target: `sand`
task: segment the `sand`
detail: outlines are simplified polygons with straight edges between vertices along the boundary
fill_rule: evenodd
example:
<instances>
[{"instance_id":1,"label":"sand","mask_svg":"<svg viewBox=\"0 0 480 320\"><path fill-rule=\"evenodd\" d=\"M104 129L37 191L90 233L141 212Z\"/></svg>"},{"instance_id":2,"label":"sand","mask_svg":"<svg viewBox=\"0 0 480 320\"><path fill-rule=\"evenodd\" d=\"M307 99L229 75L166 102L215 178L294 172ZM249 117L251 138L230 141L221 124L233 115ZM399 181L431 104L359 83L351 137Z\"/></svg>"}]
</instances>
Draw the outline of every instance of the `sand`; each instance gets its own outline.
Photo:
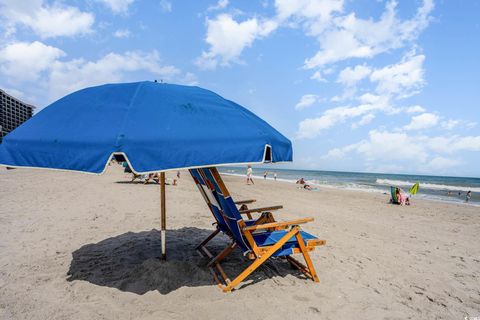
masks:
<instances>
[{"instance_id":1,"label":"sand","mask_svg":"<svg viewBox=\"0 0 480 320\"><path fill-rule=\"evenodd\" d=\"M241 177L224 176L225 181L236 200L255 198L258 206L284 204L284 209L275 213L278 221L312 216L316 221L303 226L305 230L327 240L327 244L311 254L321 281L317 284L305 279L283 261L271 260L244 282L240 289L228 294L222 293L215 285L202 257L193 248L213 230L211 215L187 172L183 172L178 187L167 185L168 262L160 262L159 219L159 186L154 184L125 183L129 179L115 164L102 176L54 171L0 169L0 319L313 319L462 319L466 316L480 316L480 209L476 207L417 200L409 207L389 205L387 195L322 188L318 191L299 190L291 183L256 180L255 186L247 186ZM230 276L241 271L248 263L238 250L224 264ZM209 248L217 252L227 244L228 239L220 235Z\"/></svg>"}]
</instances>

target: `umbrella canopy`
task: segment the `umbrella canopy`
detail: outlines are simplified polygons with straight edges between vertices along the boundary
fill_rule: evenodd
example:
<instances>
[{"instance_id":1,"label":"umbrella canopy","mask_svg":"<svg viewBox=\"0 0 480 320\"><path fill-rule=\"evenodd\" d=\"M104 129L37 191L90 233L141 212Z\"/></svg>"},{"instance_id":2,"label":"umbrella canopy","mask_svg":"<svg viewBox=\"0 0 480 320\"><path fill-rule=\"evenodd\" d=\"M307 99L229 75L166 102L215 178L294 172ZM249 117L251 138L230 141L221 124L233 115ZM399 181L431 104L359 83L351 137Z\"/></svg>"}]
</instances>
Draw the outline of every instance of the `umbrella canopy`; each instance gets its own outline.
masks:
<instances>
[{"instance_id":1,"label":"umbrella canopy","mask_svg":"<svg viewBox=\"0 0 480 320\"><path fill-rule=\"evenodd\" d=\"M415 195L418 192L419 188L419 182L417 182L410 188L409 192L411 195Z\"/></svg>"},{"instance_id":2,"label":"umbrella canopy","mask_svg":"<svg viewBox=\"0 0 480 320\"><path fill-rule=\"evenodd\" d=\"M292 161L291 142L267 123L245 108L210 91L198 87L148 82L136 83L110 84L88 88L73 93L51 104L5 137L0 147L0 164L13 167L30 167L59 169L99 173L103 172L113 154L123 154L134 172L143 173L225 164L232 164Z\"/></svg>"}]
</instances>

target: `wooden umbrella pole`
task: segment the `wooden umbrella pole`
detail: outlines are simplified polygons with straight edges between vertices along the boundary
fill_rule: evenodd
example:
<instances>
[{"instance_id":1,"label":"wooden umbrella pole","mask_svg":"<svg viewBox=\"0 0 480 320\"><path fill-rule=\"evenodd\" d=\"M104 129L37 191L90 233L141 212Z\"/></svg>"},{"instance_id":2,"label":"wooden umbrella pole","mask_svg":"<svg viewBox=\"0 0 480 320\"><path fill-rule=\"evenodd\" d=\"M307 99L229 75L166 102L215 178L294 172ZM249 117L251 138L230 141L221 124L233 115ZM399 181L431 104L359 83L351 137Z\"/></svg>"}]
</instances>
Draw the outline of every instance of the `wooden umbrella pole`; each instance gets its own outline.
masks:
<instances>
[{"instance_id":1,"label":"wooden umbrella pole","mask_svg":"<svg viewBox=\"0 0 480 320\"><path fill-rule=\"evenodd\" d=\"M162 260L166 260L166 205L165 184L165 173L161 171L160 176L160 185L161 207L161 258Z\"/></svg>"}]
</instances>

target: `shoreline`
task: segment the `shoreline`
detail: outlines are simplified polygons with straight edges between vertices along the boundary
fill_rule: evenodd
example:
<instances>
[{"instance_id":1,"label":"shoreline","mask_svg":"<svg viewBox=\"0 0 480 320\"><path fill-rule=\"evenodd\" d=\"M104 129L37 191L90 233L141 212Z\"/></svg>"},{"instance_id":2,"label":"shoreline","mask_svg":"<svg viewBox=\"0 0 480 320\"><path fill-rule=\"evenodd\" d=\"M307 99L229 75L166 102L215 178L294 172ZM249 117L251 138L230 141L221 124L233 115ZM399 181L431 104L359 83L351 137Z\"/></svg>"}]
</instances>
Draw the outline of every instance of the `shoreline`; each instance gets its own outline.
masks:
<instances>
[{"instance_id":1,"label":"shoreline","mask_svg":"<svg viewBox=\"0 0 480 320\"><path fill-rule=\"evenodd\" d=\"M313 183L308 180L309 184L318 188L325 188L342 191L341 190L357 192L377 194L389 195L389 190L381 190L380 188L376 188L346 187L330 184L323 184ZM480 203L479 203L451 200L443 198L437 198L434 196L426 194L419 194L421 195L416 195L411 199L414 201L430 201L449 204L456 205L460 205L470 207L480 207ZM235 173L225 172L220 169L220 173L224 175L237 177L245 179L245 175ZM252 176L257 180L276 182L273 178L269 177L265 180L262 176L256 175ZM284 183L295 184L295 180L277 178L276 181ZM317 190L310 190L313 192L319 191Z\"/></svg>"}]
</instances>

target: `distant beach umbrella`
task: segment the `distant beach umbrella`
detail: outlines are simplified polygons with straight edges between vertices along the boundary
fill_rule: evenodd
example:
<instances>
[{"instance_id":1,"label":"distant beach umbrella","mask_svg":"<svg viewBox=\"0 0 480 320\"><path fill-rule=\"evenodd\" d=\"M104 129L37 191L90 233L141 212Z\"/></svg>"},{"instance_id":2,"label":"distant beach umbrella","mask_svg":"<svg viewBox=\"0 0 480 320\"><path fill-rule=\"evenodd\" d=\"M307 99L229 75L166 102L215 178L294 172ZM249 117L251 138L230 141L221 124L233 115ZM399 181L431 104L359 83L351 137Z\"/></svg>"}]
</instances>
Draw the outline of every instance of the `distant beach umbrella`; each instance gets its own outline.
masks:
<instances>
[{"instance_id":1,"label":"distant beach umbrella","mask_svg":"<svg viewBox=\"0 0 480 320\"><path fill-rule=\"evenodd\" d=\"M245 108L210 91L198 87L149 82L109 84L84 89L68 95L48 106L6 136L0 146L0 164L9 167L27 167L81 171L102 174L113 155L123 155L134 173L162 172L161 183L162 201L165 196L165 171L187 168L288 161L292 161L292 147L290 141L267 123ZM164 246L165 214L165 201L162 205L162 246Z\"/></svg>"},{"instance_id":2,"label":"distant beach umbrella","mask_svg":"<svg viewBox=\"0 0 480 320\"><path fill-rule=\"evenodd\" d=\"M418 192L419 188L419 182L417 182L409 189L409 193L412 195L414 195Z\"/></svg>"}]
</instances>

